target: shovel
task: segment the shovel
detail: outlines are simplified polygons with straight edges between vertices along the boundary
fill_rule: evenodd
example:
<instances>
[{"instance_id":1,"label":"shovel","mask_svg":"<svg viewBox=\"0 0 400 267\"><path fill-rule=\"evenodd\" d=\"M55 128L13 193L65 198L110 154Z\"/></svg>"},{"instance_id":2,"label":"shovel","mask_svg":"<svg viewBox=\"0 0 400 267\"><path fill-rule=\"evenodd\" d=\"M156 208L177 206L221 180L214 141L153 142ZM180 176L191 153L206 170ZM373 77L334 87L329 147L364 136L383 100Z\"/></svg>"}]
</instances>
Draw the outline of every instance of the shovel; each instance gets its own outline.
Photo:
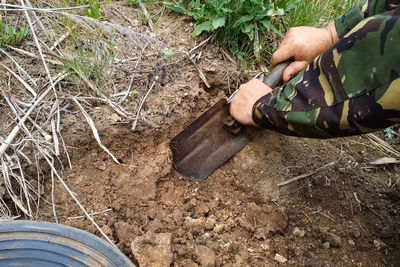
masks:
<instances>
[{"instance_id":1,"label":"shovel","mask_svg":"<svg viewBox=\"0 0 400 267\"><path fill-rule=\"evenodd\" d=\"M237 91L235 91L228 99L221 99L214 105L194 121L186 127L170 141L170 146L173 156L173 167L180 175L199 181L204 180L222 165L231 158L249 143L255 133L259 131L256 127L246 126L240 124L230 117L229 105ZM275 88L282 80L282 73L292 61L287 61L276 66L265 79L259 77L268 87Z\"/></svg>"}]
</instances>

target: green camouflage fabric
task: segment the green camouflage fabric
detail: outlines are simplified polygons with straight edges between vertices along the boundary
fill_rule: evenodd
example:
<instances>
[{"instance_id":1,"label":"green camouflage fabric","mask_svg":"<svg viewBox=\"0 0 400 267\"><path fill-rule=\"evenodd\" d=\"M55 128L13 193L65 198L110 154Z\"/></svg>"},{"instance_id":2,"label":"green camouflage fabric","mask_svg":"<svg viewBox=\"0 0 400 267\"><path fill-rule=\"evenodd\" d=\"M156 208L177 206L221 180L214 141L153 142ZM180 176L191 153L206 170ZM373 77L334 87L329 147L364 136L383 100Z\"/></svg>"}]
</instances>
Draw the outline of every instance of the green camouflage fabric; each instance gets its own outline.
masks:
<instances>
[{"instance_id":1,"label":"green camouflage fabric","mask_svg":"<svg viewBox=\"0 0 400 267\"><path fill-rule=\"evenodd\" d=\"M253 108L253 120L260 126L289 135L316 138L329 138L354 135L371 132L388 127L400 121L400 25L399 14L400 8L387 13L379 14L363 19L342 37L339 42L310 63L308 67L275 93L265 95L256 102ZM360 8L355 8L365 15L373 8L374 12L387 11L386 7L395 8L400 1L368 1ZM339 23L343 23L342 31L354 21L347 13Z\"/></svg>"},{"instance_id":2,"label":"green camouflage fabric","mask_svg":"<svg viewBox=\"0 0 400 267\"><path fill-rule=\"evenodd\" d=\"M395 9L400 3L400 0L391 0L387 1L377 0L365 0L353 8L348 12L339 18L335 20L335 24L336 28L339 38L341 38L351 30L359 23L364 19L381 13Z\"/></svg>"}]
</instances>

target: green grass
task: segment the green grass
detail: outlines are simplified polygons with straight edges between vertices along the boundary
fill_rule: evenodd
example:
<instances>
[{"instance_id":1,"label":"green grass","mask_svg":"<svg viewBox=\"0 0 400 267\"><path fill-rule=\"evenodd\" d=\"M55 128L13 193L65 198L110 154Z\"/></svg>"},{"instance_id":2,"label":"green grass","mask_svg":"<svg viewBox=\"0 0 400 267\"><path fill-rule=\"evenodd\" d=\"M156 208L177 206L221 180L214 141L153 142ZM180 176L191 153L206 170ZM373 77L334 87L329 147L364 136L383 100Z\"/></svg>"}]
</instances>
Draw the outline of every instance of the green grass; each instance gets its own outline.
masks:
<instances>
[{"instance_id":1,"label":"green grass","mask_svg":"<svg viewBox=\"0 0 400 267\"><path fill-rule=\"evenodd\" d=\"M0 44L1 46L8 45L15 46L19 45L24 38L29 34L29 29L28 25L18 28L12 25L11 25L4 23L2 18L0 15Z\"/></svg>"},{"instance_id":2,"label":"green grass","mask_svg":"<svg viewBox=\"0 0 400 267\"><path fill-rule=\"evenodd\" d=\"M298 26L305 26L322 27L326 26L329 22L340 16L356 5L361 1L359 0L330 0L332 1L324 0L301 0L293 12L285 16L284 19L285 25L287 29Z\"/></svg>"},{"instance_id":3,"label":"green grass","mask_svg":"<svg viewBox=\"0 0 400 267\"><path fill-rule=\"evenodd\" d=\"M104 10L103 9L104 2L109 2L112 0L104 0L106 1L100 0L63 0L61 1L61 5L62 7L81 6L88 5L92 5L91 7L83 9L80 11L80 15L86 16L89 17L96 19L102 19L103 17Z\"/></svg>"},{"instance_id":4,"label":"green grass","mask_svg":"<svg viewBox=\"0 0 400 267\"><path fill-rule=\"evenodd\" d=\"M98 96L102 96L107 89L110 82L110 67L114 61L115 56L114 49L112 45L106 48L98 44L98 43L86 41L85 43L78 43L75 50L68 57L59 59L64 64L64 69L70 74L68 77L70 81L77 85L94 91ZM111 45L114 42L110 41Z\"/></svg>"}]
</instances>

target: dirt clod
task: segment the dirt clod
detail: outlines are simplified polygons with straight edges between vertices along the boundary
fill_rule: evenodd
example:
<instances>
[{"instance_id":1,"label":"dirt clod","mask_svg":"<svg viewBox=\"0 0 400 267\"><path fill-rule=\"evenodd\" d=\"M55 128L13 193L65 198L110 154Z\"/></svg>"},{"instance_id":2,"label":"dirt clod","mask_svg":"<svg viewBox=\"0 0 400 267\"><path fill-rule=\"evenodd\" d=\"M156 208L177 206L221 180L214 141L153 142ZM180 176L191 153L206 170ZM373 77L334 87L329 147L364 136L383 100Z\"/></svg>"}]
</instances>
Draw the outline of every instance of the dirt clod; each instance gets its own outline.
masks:
<instances>
[{"instance_id":1,"label":"dirt clod","mask_svg":"<svg viewBox=\"0 0 400 267\"><path fill-rule=\"evenodd\" d=\"M276 261L282 264L288 261L287 260L284 256L283 256L277 253L276 252L274 259Z\"/></svg>"},{"instance_id":2,"label":"dirt clod","mask_svg":"<svg viewBox=\"0 0 400 267\"><path fill-rule=\"evenodd\" d=\"M200 265L202 267L214 267L216 263L216 257L214 252L209 248L205 246L196 246L195 250L195 254L197 261Z\"/></svg>"},{"instance_id":3,"label":"dirt clod","mask_svg":"<svg viewBox=\"0 0 400 267\"><path fill-rule=\"evenodd\" d=\"M297 227L295 227L293 231L293 234L296 236L300 237L304 237L305 233L305 231L300 229Z\"/></svg>"},{"instance_id":4,"label":"dirt clod","mask_svg":"<svg viewBox=\"0 0 400 267\"><path fill-rule=\"evenodd\" d=\"M145 235L138 237L131 243L131 247L132 253L134 257L138 262L141 267L161 267L168 266L172 263L173 257L171 246L171 239L172 235L169 233L154 234L154 233L147 232Z\"/></svg>"},{"instance_id":5,"label":"dirt clod","mask_svg":"<svg viewBox=\"0 0 400 267\"><path fill-rule=\"evenodd\" d=\"M342 243L342 241L341 237L334 233L328 232L324 232L323 234L322 232L323 238L327 243L328 241L330 245L334 247L341 247Z\"/></svg>"}]
</instances>

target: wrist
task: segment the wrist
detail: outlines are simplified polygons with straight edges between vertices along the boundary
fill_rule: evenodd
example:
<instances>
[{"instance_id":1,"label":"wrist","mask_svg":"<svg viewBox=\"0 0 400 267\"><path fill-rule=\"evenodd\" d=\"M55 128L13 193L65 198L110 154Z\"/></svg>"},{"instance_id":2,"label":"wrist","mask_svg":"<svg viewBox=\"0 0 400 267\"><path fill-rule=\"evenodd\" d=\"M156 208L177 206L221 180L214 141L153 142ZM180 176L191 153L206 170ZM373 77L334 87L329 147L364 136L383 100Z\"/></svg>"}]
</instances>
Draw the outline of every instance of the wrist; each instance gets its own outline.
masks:
<instances>
[{"instance_id":1,"label":"wrist","mask_svg":"<svg viewBox=\"0 0 400 267\"><path fill-rule=\"evenodd\" d=\"M325 28L330 36L331 44L332 45L336 44L339 40L339 39L335 24L334 22L330 22Z\"/></svg>"}]
</instances>

